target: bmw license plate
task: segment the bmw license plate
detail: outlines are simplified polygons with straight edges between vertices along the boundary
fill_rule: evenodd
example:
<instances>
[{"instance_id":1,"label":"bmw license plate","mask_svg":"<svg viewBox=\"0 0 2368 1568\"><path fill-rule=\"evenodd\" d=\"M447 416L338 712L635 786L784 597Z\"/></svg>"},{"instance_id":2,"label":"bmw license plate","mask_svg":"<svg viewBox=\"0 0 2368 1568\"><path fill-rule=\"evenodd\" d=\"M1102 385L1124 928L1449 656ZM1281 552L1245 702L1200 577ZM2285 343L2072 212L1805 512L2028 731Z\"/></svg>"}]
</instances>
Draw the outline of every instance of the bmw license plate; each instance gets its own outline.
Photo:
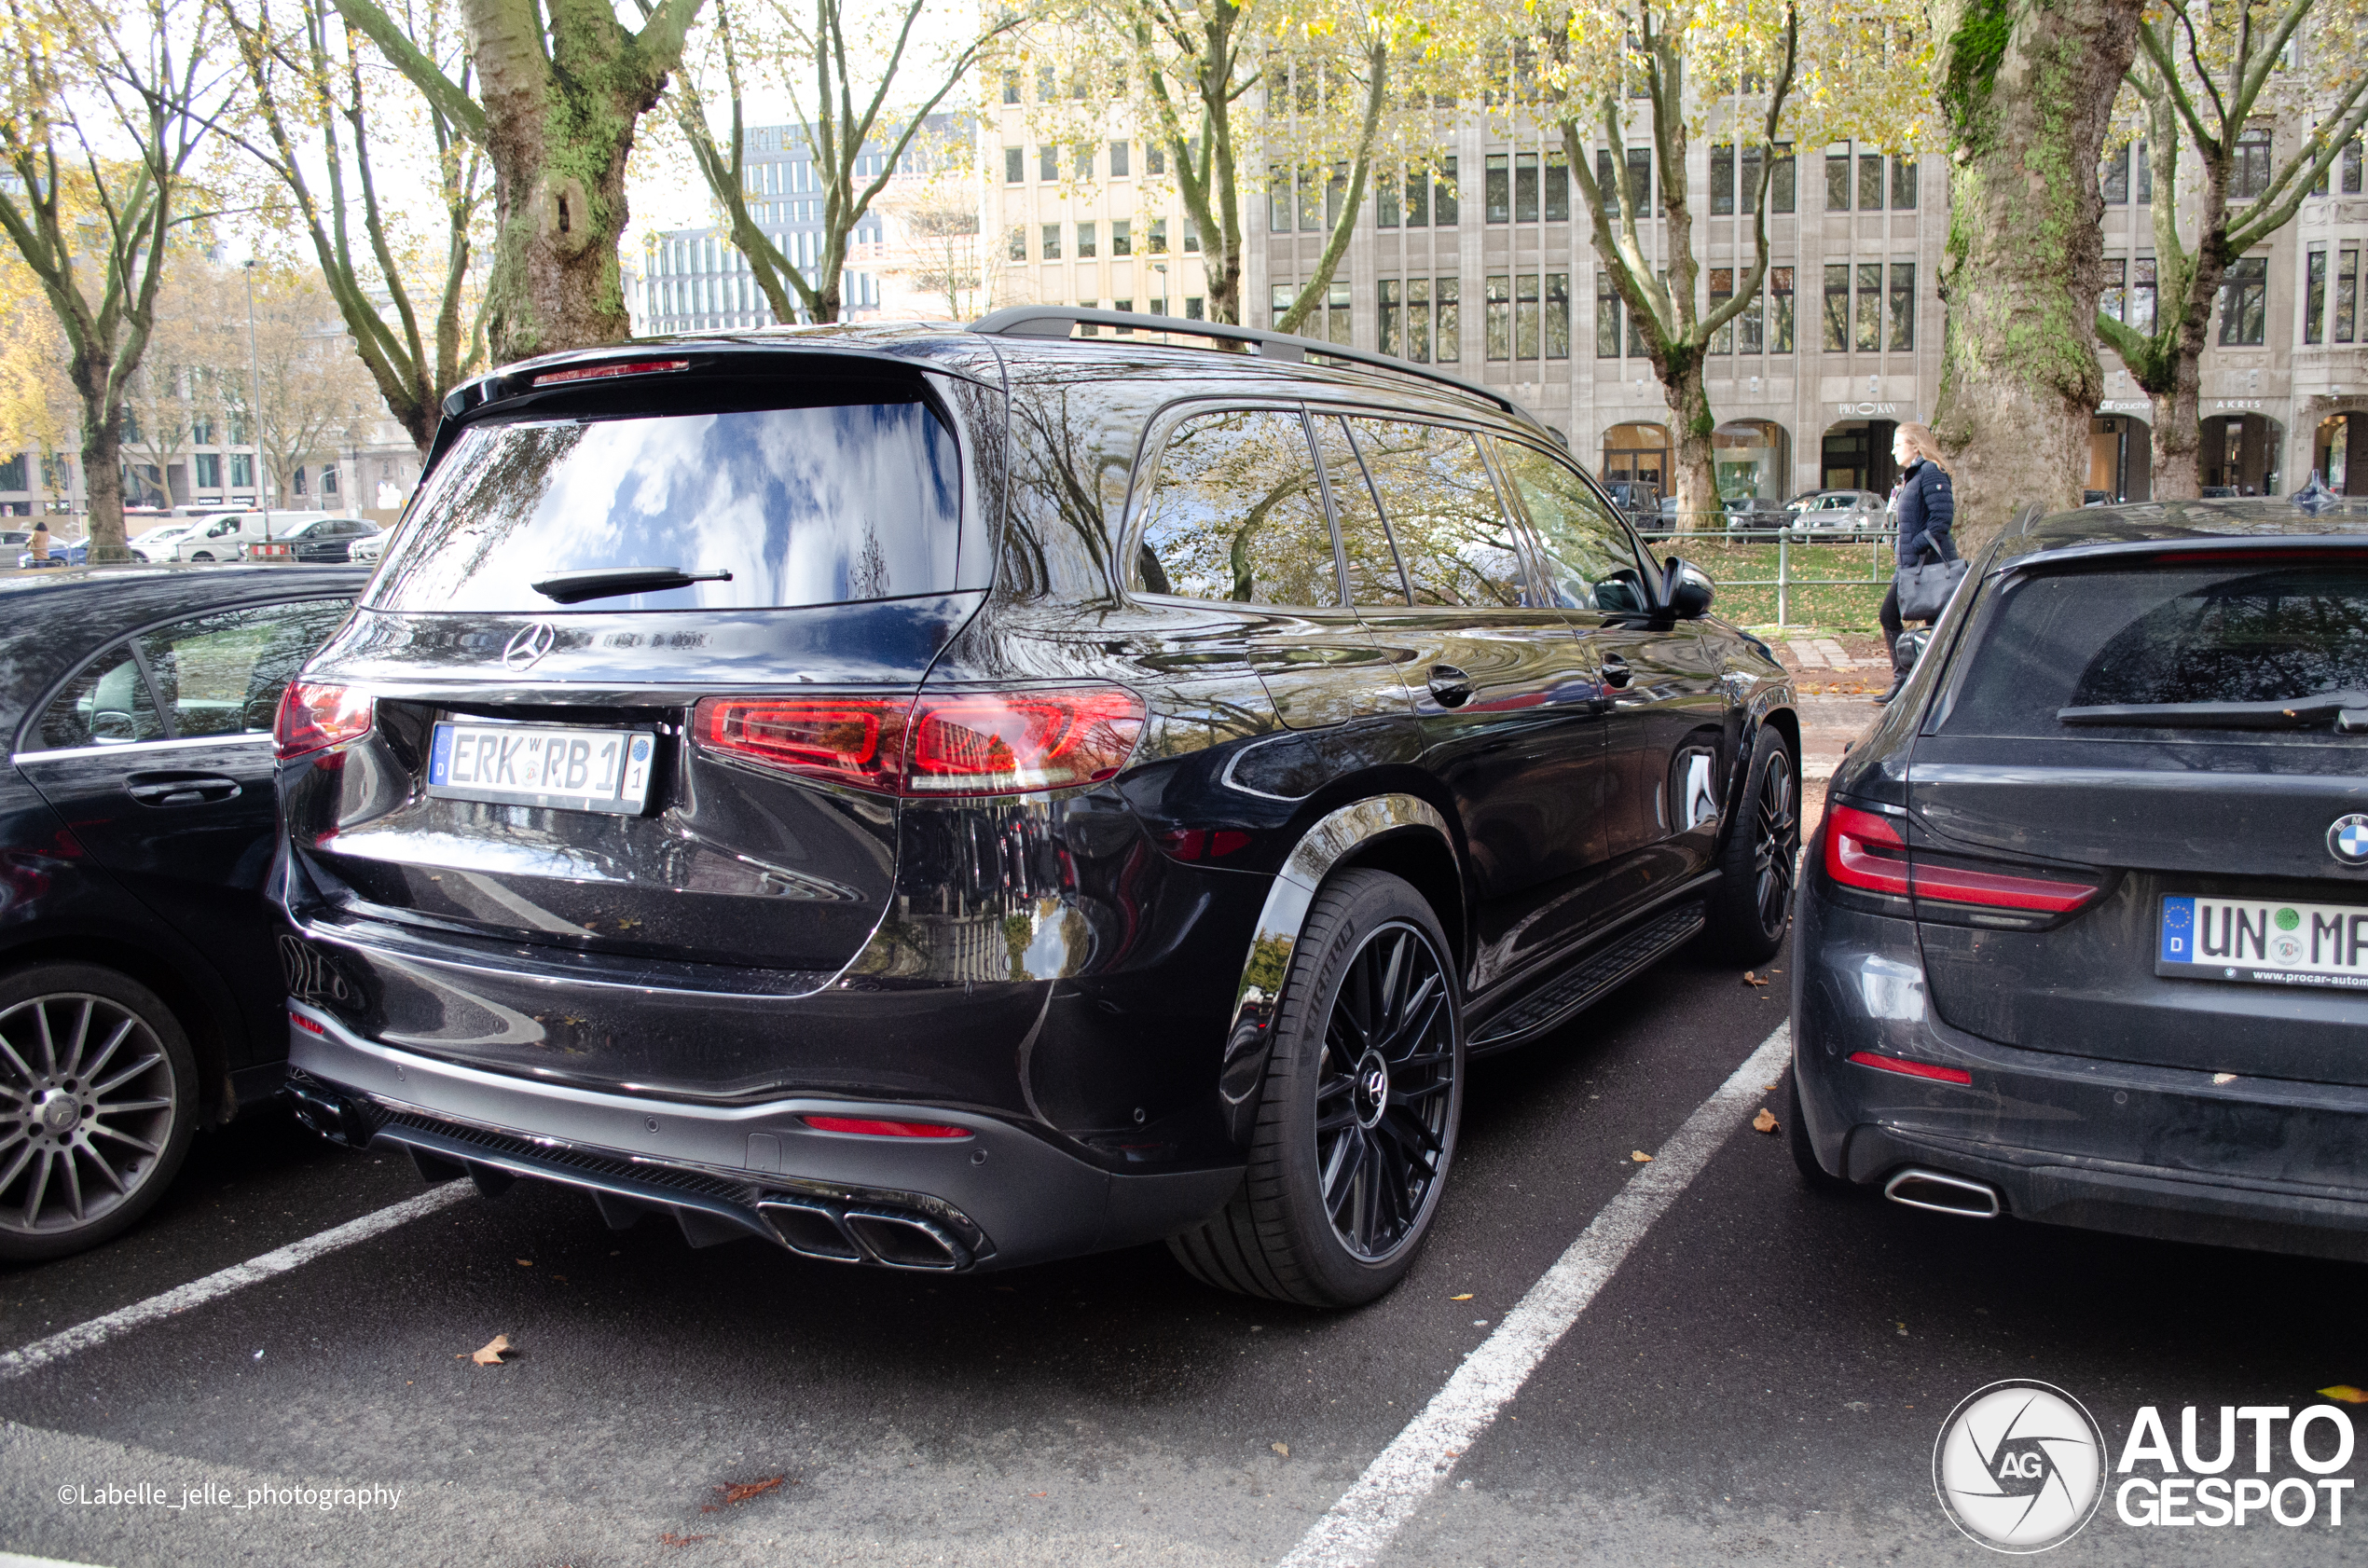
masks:
<instances>
[{"instance_id":1,"label":"bmw license plate","mask_svg":"<svg viewBox=\"0 0 2368 1568\"><path fill-rule=\"evenodd\" d=\"M2166 976L2279 984L2368 989L2368 907L2197 896L2172 896L2163 900L2155 972Z\"/></svg>"},{"instance_id":2,"label":"bmw license plate","mask_svg":"<svg viewBox=\"0 0 2368 1568\"><path fill-rule=\"evenodd\" d=\"M655 744L653 732L441 721L434 725L427 783L430 796L625 814L640 814L646 802Z\"/></svg>"}]
</instances>

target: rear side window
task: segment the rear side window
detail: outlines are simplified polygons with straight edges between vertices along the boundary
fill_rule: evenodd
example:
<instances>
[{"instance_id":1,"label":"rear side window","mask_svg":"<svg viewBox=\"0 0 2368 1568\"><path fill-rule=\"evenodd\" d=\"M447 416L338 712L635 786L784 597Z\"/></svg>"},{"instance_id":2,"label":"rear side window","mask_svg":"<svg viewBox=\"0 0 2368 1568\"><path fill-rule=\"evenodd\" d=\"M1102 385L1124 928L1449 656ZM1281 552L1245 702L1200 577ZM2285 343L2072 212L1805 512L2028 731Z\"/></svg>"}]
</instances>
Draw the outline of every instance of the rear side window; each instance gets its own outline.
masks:
<instances>
[{"instance_id":1,"label":"rear side window","mask_svg":"<svg viewBox=\"0 0 2368 1568\"><path fill-rule=\"evenodd\" d=\"M1341 601L1331 536L1305 422L1296 410L1234 410L1187 419L1166 438L1145 504L1141 540L1133 558L1132 585L1144 592L1207 600L1278 606L1337 606Z\"/></svg>"},{"instance_id":2,"label":"rear side window","mask_svg":"<svg viewBox=\"0 0 2368 1568\"><path fill-rule=\"evenodd\" d=\"M373 586L369 606L392 611L530 613L786 608L944 593L955 586L959 501L958 458L952 436L922 402L910 401L648 417L513 421L470 428L438 465ZM532 586L559 573L637 568L730 573L730 578L561 604Z\"/></svg>"},{"instance_id":3,"label":"rear side window","mask_svg":"<svg viewBox=\"0 0 2368 1568\"><path fill-rule=\"evenodd\" d=\"M2253 562L2049 574L2008 584L1965 670L1962 685L1941 729L1947 734L2017 736L2115 734L2114 730L2067 727L2058 716L2065 708L2209 703L2273 703L2368 690L2368 568L2307 563L2267 569ZM2165 714L2163 728L2184 729L2193 722Z\"/></svg>"},{"instance_id":4,"label":"rear side window","mask_svg":"<svg viewBox=\"0 0 2368 1568\"><path fill-rule=\"evenodd\" d=\"M38 730L38 749L57 750L145 742L168 738L145 678L127 646L118 645L84 667L46 708Z\"/></svg>"},{"instance_id":5,"label":"rear side window","mask_svg":"<svg viewBox=\"0 0 2368 1568\"><path fill-rule=\"evenodd\" d=\"M1525 601L1524 576L1511 530L1473 433L1452 427L1354 417L1348 421L1395 540L1416 606L1521 607Z\"/></svg>"},{"instance_id":6,"label":"rear side window","mask_svg":"<svg viewBox=\"0 0 2368 1568\"><path fill-rule=\"evenodd\" d=\"M269 733L282 691L306 659L345 618L349 606L341 598L237 609L189 620L142 635L137 640L177 737Z\"/></svg>"},{"instance_id":7,"label":"rear side window","mask_svg":"<svg viewBox=\"0 0 2368 1568\"><path fill-rule=\"evenodd\" d=\"M1504 472L1523 503L1545 550L1540 562L1560 608L1619 612L1641 612L1650 609L1636 549L1624 525L1577 475L1542 453L1515 442L1500 441L1495 445Z\"/></svg>"}]
</instances>

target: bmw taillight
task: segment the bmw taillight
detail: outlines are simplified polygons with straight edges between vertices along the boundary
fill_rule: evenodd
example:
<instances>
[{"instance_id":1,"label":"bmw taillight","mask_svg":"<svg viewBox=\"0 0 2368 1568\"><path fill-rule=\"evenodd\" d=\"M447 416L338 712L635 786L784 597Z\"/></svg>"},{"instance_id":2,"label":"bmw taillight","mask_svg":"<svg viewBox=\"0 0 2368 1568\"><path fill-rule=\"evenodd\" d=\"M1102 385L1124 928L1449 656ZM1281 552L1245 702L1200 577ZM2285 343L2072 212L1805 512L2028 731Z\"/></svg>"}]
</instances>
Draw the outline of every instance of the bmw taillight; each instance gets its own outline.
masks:
<instances>
[{"instance_id":1,"label":"bmw taillight","mask_svg":"<svg viewBox=\"0 0 2368 1568\"><path fill-rule=\"evenodd\" d=\"M1828 805L1824 862L1825 873L1837 885L1867 893L1917 900L1919 916L1946 918L1952 906L1970 910L2000 910L2044 916L2066 914L2083 907L2100 894L2101 884L2074 873L2018 865L2010 870L1976 858L1908 846L1896 818L1839 803Z\"/></svg>"},{"instance_id":2,"label":"bmw taillight","mask_svg":"<svg viewBox=\"0 0 2368 1568\"><path fill-rule=\"evenodd\" d=\"M1147 716L1141 698L1122 686L1095 685L1061 688L925 694L917 697L853 695L715 696L699 702L693 729L699 744L711 751L782 772L905 797L1001 795L1057 790L1106 780L1124 768Z\"/></svg>"},{"instance_id":3,"label":"bmw taillight","mask_svg":"<svg viewBox=\"0 0 2368 1568\"><path fill-rule=\"evenodd\" d=\"M279 760L288 760L356 741L368 735L374 724L374 700L367 692L339 684L296 681L286 686L275 715L274 753Z\"/></svg>"}]
</instances>

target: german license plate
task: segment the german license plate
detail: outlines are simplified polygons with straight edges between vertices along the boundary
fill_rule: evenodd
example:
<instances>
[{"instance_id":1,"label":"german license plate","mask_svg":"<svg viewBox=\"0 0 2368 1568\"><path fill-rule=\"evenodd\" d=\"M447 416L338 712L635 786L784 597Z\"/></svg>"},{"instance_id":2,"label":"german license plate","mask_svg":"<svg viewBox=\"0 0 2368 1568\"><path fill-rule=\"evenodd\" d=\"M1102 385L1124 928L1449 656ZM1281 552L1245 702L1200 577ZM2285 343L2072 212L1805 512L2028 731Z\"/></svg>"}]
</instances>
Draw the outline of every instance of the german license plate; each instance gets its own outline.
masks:
<instances>
[{"instance_id":1,"label":"german license plate","mask_svg":"<svg viewBox=\"0 0 2368 1568\"><path fill-rule=\"evenodd\" d=\"M654 748L654 736L647 731L441 722L434 725L426 789L431 796L624 814L640 814L646 802Z\"/></svg>"},{"instance_id":2,"label":"german license plate","mask_svg":"<svg viewBox=\"0 0 2368 1568\"><path fill-rule=\"evenodd\" d=\"M2368 907L2199 896L2170 896L2163 900L2155 972L2168 976L2278 984L2368 989Z\"/></svg>"}]
</instances>

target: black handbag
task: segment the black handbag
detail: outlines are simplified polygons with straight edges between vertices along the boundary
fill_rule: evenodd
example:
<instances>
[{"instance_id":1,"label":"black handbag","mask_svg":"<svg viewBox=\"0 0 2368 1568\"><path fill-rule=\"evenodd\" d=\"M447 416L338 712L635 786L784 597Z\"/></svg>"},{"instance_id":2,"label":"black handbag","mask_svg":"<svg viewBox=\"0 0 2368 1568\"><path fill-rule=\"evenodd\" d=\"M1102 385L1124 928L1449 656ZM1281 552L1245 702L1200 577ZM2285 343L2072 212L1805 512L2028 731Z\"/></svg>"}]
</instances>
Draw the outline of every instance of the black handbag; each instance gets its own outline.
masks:
<instances>
[{"instance_id":1,"label":"black handbag","mask_svg":"<svg viewBox=\"0 0 2368 1568\"><path fill-rule=\"evenodd\" d=\"M1895 571L1894 585L1901 621L1931 621L1938 618L1968 570L1968 562L1961 557L1912 565L1902 565Z\"/></svg>"}]
</instances>

